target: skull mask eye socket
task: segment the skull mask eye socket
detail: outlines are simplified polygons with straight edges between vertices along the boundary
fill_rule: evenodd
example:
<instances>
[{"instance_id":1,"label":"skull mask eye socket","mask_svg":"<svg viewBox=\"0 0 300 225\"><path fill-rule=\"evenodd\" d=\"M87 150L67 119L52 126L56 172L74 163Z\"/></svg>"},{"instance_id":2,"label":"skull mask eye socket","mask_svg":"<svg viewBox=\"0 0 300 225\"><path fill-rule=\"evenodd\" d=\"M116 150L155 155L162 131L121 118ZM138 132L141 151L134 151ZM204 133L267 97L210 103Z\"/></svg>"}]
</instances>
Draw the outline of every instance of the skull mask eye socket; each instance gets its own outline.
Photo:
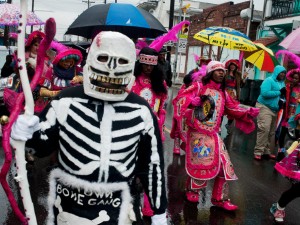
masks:
<instances>
[{"instance_id":1,"label":"skull mask eye socket","mask_svg":"<svg viewBox=\"0 0 300 225\"><path fill-rule=\"evenodd\" d=\"M118 64L123 65L127 64L130 62L126 59L121 58L119 59L118 60Z\"/></svg>"},{"instance_id":2,"label":"skull mask eye socket","mask_svg":"<svg viewBox=\"0 0 300 225\"><path fill-rule=\"evenodd\" d=\"M103 62L103 63L107 62L109 58L108 55L99 55L97 58L97 59L99 62Z\"/></svg>"}]
</instances>

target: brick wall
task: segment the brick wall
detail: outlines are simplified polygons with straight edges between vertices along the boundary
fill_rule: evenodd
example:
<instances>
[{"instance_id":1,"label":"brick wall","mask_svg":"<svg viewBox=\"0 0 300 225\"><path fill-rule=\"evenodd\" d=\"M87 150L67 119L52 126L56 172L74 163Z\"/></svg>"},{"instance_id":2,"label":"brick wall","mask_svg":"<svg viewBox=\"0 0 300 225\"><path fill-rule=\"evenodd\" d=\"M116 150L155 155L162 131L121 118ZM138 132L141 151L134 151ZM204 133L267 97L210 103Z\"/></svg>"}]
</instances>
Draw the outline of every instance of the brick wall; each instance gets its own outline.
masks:
<instances>
[{"instance_id":1,"label":"brick wall","mask_svg":"<svg viewBox=\"0 0 300 225\"><path fill-rule=\"evenodd\" d=\"M190 21L191 23L189 28L189 32L187 49L187 53L189 46L200 46L205 44L193 38L194 34L207 27L214 26L219 26L230 27L239 31L246 34L247 30L247 25L248 21L240 17L240 13L242 10L250 7L250 1L246 1L248 2L244 2L237 4L232 3L234 2L229 2L208 8L203 10L203 13L197 15L191 16ZM256 36L256 31L259 23L251 23L250 36L249 34L251 40L255 40ZM186 62L187 65L187 59Z\"/></svg>"}]
</instances>

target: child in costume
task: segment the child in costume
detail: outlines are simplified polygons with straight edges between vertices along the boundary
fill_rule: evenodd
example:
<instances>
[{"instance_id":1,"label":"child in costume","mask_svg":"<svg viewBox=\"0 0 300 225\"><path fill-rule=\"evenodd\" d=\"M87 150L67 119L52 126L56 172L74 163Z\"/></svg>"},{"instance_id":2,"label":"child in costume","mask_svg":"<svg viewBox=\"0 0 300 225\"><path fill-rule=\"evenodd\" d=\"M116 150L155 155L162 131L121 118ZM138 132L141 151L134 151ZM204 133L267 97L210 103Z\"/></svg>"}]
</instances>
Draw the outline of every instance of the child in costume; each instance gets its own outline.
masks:
<instances>
[{"instance_id":1,"label":"child in costume","mask_svg":"<svg viewBox=\"0 0 300 225\"><path fill-rule=\"evenodd\" d=\"M277 171L290 180L292 185L291 188L283 192L277 203L272 204L272 206L269 211L273 214L275 221L280 222L284 222L285 212L285 207L292 201L300 196L300 148L299 146L300 142L299 138L297 142L296 140L291 146L285 153L287 156L282 161L276 163L275 168ZM294 116L289 119L289 125L294 128L300 128L300 105L298 104L296 112Z\"/></svg>"},{"instance_id":2,"label":"child in costume","mask_svg":"<svg viewBox=\"0 0 300 225\"><path fill-rule=\"evenodd\" d=\"M37 53L41 41L45 36L45 34L43 32L39 31L33 31L28 37L28 38L25 45L25 60L27 68L28 76L30 82L35 72L36 67ZM43 72L43 74L45 74L50 66L51 66L51 62L48 57L45 61Z\"/></svg>"},{"instance_id":3,"label":"child in costume","mask_svg":"<svg viewBox=\"0 0 300 225\"><path fill-rule=\"evenodd\" d=\"M211 200L212 204L230 211L236 210L239 206L232 204L228 197L228 185L227 181L237 179L233 166L230 160L229 155L221 138L218 133L221 125L221 119L224 114L232 116L236 121L236 127L248 134L256 128L253 119L258 115L259 110L251 107L247 108L241 108L237 102L233 100L225 90L225 75L226 71L223 63L216 61L211 61L207 66L207 73L203 78L196 90L196 97L194 97L195 90L189 90L193 94L186 98L186 103L181 109L185 114L186 122L188 126L186 148L186 169L188 176L186 187L186 196L188 201L194 202L198 202L200 189L206 187L208 180L214 179L214 183Z\"/></svg>"},{"instance_id":4,"label":"child in costume","mask_svg":"<svg viewBox=\"0 0 300 225\"><path fill-rule=\"evenodd\" d=\"M278 156L277 158L279 162L284 156L285 149L284 146L286 134L287 134L289 125L288 124L288 120L295 115L295 113L297 106L300 102L300 69L292 69L287 73L286 77L288 82L286 84L286 92L285 99L286 99L283 116L281 124L281 129L279 138L278 143L279 143ZM299 138L299 129L295 129L296 138Z\"/></svg>"},{"instance_id":5,"label":"child in costume","mask_svg":"<svg viewBox=\"0 0 300 225\"><path fill-rule=\"evenodd\" d=\"M80 51L75 49L69 49L65 48L65 49L60 48L60 50L53 60L53 66L49 68L46 75L41 77L39 83L40 86L39 97L35 103L35 112L40 113L51 99L55 96L62 90L66 88L80 84L82 84L83 80L82 76L78 76L78 66L82 59L82 55Z\"/></svg>"},{"instance_id":6,"label":"child in costume","mask_svg":"<svg viewBox=\"0 0 300 225\"><path fill-rule=\"evenodd\" d=\"M199 81L200 83L202 78L206 73L206 68L207 64L211 61L211 59L207 59L203 57L199 57L195 53L194 58L198 66L197 68L189 72L184 78L184 83L178 92L176 97L172 100L173 108L173 112L172 127L171 131L170 136L174 141L173 154L180 154L180 149L185 150L186 136L186 127L184 117L184 113L181 109L186 102L186 95L194 95L189 91L198 89L194 87L199 87Z\"/></svg>"},{"instance_id":7,"label":"child in costume","mask_svg":"<svg viewBox=\"0 0 300 225\"><path fill-rule=\"evenodd\" d=\"M38 154L46 154L57 146L59 150L58 159L58 168L51 171L50 178L49 210L48 225L59 224L63 222L67 224L96 224L123 225L140 224L142 220L139 206L140 202L135 190L134 177L137 176L141 179L144 189L149 197L154 214L151 218L152 225L167 225L166 214L166 196L164 172L164 163L160 133L156 118L148 104L144 99L130 91L134 82L133 72L136 58L134 43L126 36L120 33L105 31L98 34L94 39L89 51L83 74L83 85L73 87L63 90L51 101L40 115L30 118L20 115L13 127L11 137L16 140L26 140L32 138L29 143L39 150Z\"/></svg>"}]
</instances>

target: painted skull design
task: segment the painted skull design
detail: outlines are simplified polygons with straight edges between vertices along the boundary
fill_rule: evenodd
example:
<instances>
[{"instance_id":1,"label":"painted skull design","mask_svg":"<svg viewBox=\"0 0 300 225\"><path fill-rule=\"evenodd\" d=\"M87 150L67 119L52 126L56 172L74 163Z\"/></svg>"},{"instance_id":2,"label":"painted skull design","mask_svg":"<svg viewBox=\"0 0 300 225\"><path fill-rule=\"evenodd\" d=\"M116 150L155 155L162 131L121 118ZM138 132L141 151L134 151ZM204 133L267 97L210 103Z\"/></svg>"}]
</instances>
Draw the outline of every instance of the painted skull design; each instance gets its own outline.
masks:
<instances>
[{"instance_id":1,"label":"painted skull design","mask_svg":"<svg viewBox=\"0 0 300 225\"><path fill-rule=\"evenodd\" d=\"M83 83L85 94L95 98L107 101L122 101L127 97L129 92L131 89L135 79L133 75L136 56L135 45L128 37L118 32L105 31L99 33L94 39L89 51L83 73L84 79Z\"/></svg>"}]
</instances>

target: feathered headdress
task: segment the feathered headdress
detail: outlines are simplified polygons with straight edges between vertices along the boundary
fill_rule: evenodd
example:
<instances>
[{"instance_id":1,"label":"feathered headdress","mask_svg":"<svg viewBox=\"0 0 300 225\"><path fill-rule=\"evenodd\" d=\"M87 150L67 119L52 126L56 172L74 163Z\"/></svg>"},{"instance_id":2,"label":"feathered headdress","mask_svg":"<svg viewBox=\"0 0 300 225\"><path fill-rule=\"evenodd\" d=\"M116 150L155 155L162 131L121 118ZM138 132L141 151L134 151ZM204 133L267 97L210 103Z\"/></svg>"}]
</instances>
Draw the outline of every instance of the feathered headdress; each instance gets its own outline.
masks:
<instances>
[{"instance_id":1,"label":"feathered headdress","mask_svg":"<svg viewBox=\"0 0 300 225\"><path fill-rule=\"evenodd\" d=\"M82 55L80 51L76 49L69 48L66 46L58 42L54 41L52 41L51 44L51 48L55 50L56 51L56 55L53 61L53 64L56 65L60 60L64 60L68 58L70 58L74 59L75 65L78 65L82 60Z\"/></svg>"}]
</instances>

